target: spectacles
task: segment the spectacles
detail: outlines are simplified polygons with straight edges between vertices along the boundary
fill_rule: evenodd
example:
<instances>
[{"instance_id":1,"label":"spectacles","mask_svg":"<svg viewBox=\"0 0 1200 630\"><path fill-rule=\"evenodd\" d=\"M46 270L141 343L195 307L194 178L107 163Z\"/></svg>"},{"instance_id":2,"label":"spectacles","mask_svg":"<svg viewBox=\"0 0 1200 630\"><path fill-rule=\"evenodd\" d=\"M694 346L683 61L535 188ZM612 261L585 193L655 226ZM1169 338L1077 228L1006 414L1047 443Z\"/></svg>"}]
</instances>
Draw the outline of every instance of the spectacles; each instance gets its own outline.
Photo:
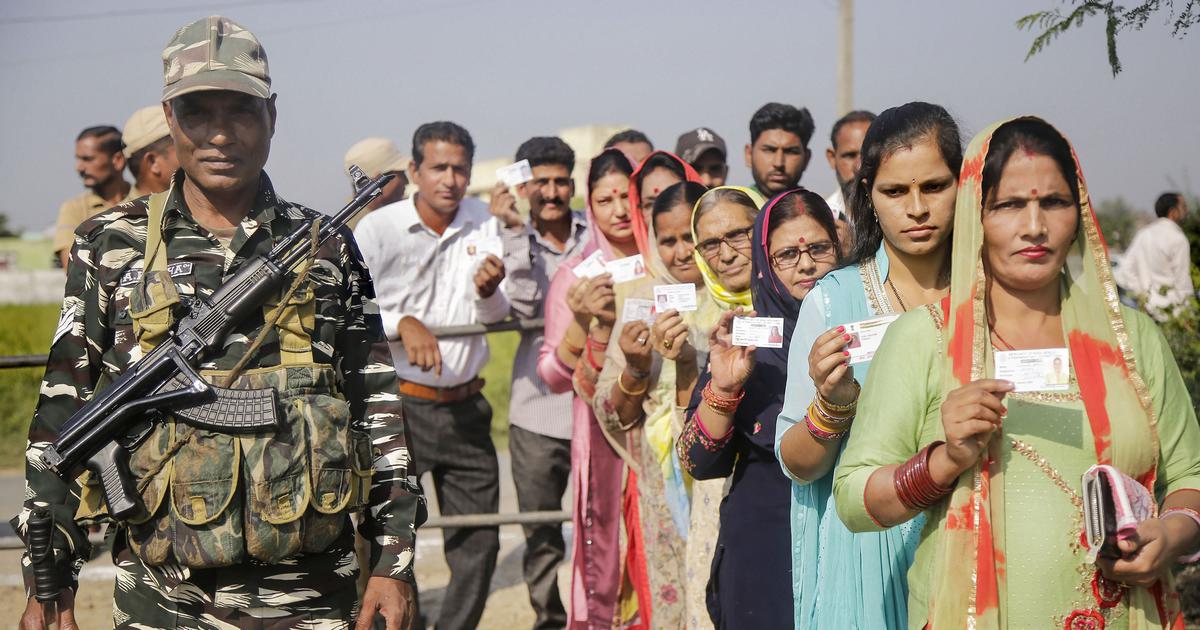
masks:
<instances>
[{"instance_id":1,"label":"spectacles","mask_svg":"<svg viewBox=\"0 0 1200 630\"><path fill-rule=\"evenodd\" d=\"M700 242L696 247L703 257L710 258L718 254L722 244L726 244L733 249L739 251L744 251L749 248L751 239L752 226L741 229L732 231L720 237L708 239Z\"/></svg>"},{"instance_id":2,"label":"spectacles","mask_svg":"<svg viewBox=\"0 0 1200 630\"><path fill-rule=\"evenodd\" d=\"M803 248L794 246L781 249L770 257L773 265L779 269L788 269L796 266L806 253L815 262L828 262L834 260L836 256L835 248L831 241L820 241Z\"/></svg>"}]
</instances>

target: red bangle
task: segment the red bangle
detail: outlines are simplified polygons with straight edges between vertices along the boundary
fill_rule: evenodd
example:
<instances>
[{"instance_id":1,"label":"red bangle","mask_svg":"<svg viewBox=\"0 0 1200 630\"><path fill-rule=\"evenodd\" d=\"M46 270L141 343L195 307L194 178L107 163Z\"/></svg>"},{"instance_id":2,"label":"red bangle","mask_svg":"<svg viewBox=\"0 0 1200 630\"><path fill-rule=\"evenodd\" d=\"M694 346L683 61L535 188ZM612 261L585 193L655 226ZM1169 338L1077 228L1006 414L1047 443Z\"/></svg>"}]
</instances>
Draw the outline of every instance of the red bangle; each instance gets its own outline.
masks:
<instances>
[{"instance_id":1,"label":"red bangle","mask_svg":"<svg viewBox=\"0 0 1200 630\"><path fill-rule=\"evenodd\" d=\"M935 447L945 443L941 441L935 441L924 448L894 471L893 481L895 490L900 501L910 510L923 511L938 502L953 491L953 486L943 487L937 484L933 479L929 469L930 454Z\"/></svg>"},{"instance_id":2,"label":"red bangle","mask_svg":"<svg viewBox=\"0 0 1200 630\"><path fill-rule=\"evenodd\" d=\"M598 372L602 370L602 365L599 365L593 355L593 346L594 342L589 338L586 351L586 360L589 366ZM606 344L599 349L603 350L606 348Z\"/></svg>"},{"instance_id":3,"label":"red bangle","mask_svg":"<svg viewBox=\"0 0 1200 630\"><path fill-rule=\"evenodd\" d=\"M734 397L725 397L718 394L712 389L712 381L710 380L701 391L702 397L706 404L716 412L724 414L734 414L745 395L744 390Z\"/></svg>"}]
</instances>

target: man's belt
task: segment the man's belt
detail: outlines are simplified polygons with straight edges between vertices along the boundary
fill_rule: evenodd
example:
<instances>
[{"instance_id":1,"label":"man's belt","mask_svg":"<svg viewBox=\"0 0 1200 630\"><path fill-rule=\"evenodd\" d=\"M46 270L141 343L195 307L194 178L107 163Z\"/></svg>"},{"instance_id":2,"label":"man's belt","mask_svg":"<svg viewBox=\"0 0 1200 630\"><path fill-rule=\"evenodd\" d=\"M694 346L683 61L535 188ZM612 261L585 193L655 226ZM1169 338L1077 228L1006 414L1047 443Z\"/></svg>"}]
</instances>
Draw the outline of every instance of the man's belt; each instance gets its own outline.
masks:
<instances>
[{"instance_id":1,"label":"man's belt","mask_svg":"<svg viewBox=\"0 0 1200 630\"><path fill-rule=\"evenodd\" d=\"M485 380L481 378L477 378L469 382L458 386L441 388L428 386L400 379L399 384L399 391L400 395L441 403L450 403L462 401L478 393L484 388Z\"/></svg>"}]
</instances>

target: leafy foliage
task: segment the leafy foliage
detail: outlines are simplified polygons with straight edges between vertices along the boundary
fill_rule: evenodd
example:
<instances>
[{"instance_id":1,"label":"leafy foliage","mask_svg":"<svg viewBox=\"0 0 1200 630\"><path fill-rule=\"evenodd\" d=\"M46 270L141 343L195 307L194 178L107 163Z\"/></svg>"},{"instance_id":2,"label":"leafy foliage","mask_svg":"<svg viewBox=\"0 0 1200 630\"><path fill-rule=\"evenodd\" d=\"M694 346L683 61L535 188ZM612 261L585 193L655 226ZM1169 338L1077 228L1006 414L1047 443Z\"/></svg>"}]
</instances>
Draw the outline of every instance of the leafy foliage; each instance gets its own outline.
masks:
<instances>
[{"instance_id":1,"label":"leafy foliage","mask_svg":"<svg viewBox=\"0 0 1200 630\"><path fill-rule=\"evenodd\" d=\"M1138 217L1141 213L1122 197L1101 201L1096 207L1096 214L1102 232L1109 247L1119 251L1127 249L1137 229Z\"/></svg>"},{"instance_id":2,"label":"leafy foliage","mask_svg":"<svg viewBox=\"0 0 1200 630\"><path fill-rule=\"evenodd\" d=\"M1117 34L1123 30L1140 30L1145 26L1152 14L1165 10L1168 16L1166 21L1172 25L1172 37L1183 37L1192 25L1200 24L1200 0L1181 0L1177 9L1175 0L1144 0L1132 8L1127 8L1111 0L1066 0L1067 8L1058 7L1026 15L1017 21L1016 25L1020 30L1041 31L1034 39L1026 56L1026 61L1045 49L1054 39L1073 28L1081 26L1089 17L1100 16L1104 19L1108 61L1114 76L1120 73L1122 68L1117 51Z\"/></svg>"}]
</instances>

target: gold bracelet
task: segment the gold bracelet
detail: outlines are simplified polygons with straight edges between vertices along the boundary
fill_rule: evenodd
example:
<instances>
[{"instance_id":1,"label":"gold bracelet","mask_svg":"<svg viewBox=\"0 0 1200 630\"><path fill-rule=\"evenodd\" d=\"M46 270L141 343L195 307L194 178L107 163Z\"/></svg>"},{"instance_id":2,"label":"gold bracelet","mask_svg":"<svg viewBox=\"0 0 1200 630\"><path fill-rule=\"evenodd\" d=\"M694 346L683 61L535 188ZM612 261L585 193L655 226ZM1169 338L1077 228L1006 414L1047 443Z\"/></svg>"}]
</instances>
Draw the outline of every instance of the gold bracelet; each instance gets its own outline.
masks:
<instances>
[{"instance_id":1,"label":"gold bracelet","mask_svg":"<svg viewBox=\"0 0 1200 630\"><path fill-rule=\"evenodd\" d=\"M861 386L856 379L852 381L856 389L853 399L850 403L843 405L834 403L823 396L819 389L817 389L816 396L817 401L828 416L837 417L853 416L857 406L858 398L861 392Z\"/></svg>"},{"instance_id":2,"label":"gold bracelet","mask_svg":"<svg viewBox=\"0 0 1200 630\"><path fill-rule=\"evenodd\" d=\"M622 369L622 373L618 375L617 383L620 390L623 393L628 397L640 396L644 394L648 391L649 383L645 382L641 388L642 389L632 391L626 388L623 383L622 376L626 373Z\"/></svg>"}]
</instances>

